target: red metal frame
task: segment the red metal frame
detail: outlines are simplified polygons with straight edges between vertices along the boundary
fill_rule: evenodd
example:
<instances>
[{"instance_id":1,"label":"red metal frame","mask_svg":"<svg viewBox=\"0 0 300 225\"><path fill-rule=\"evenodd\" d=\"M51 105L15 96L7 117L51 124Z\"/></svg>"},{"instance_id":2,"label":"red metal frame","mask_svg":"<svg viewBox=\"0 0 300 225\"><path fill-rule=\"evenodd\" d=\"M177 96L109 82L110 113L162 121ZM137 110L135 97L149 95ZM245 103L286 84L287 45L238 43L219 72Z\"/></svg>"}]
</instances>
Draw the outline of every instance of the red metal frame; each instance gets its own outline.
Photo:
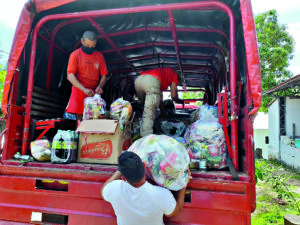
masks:
<instances>
[{"instance_id":1,"label":"red metal frame","mask_svg":"<svg viewBox=\"0 0 300 225\"><path fill-rule=\"evenodd\" d=\"M79 22L81 22L87 19L80 18L79 19L69 20L70 21L65 21L57 25L52 32L50 38L49 54L48 63L47 76L46 85L46 89L49 90L50 90L51 79L52 67L53 58L55 43L54 44L54 39L58 31L64 26L74 23Z\"/></svg>"},{"instance_id":2,"label":"red metal frame","mask_svg":"<svg viewBox=\"0 0 300 225\"><path fill-rule=\"evenodd\" d=\"M230 140L227 128L230 124L228 116L228 106L227 93L227 89L225 85L224 90L224 92L222 93L218 93L218 110L219 122L223 127L224 134L227 147L229 155L232 159L232 162L236 170L238 169L238 163L233 157L233 155L231 147Z\"/></svg>"},{"instance_id":3,"label":"red metal frame","mask_svg":"<svg viewBox=\"0 0 300 225\"><path fill-rule=\"evenodd\" d=\"M118 49L122 51L126 50L129 50L137 48L147 47L154 46L174 46L174 43L172 42L154 42L156 43L141 44L133 45L120 48ZM207 44L191 43L179 43L179 47L197 47L210 48L214 48L220 51L220 54L221 52L223 56L225 55L224 50L220 47L216 45ZM103 54L107 53L111 53L116 51L113 49L111 49L109 50L102 51Z\"/></svg>"},{"instance_id":4,"label":"red metal frame","mask_svg":"<svg viewBox=\"0 0 300 225\"><path fill-rule=\"evenodd\" d=\"M181 72L182 75L182 68L181 57L179 49L179 43L177 38L176 29L175 20L174 18L171 10L168 10L169 18L172 34L174 40L175 50L177 58L179 68Z\"/></svg>"},{"instance_id":5,"label":"red metal frame","mask_svg":"<svg viewBox=\"0 0 300 225\"><path fill-rule=\"evenodd\" d=\"M137 71L136 70L134 67L129 61L123 54L119 49L113 42L109 37L103 30L92 18L88 18L88 19L97 30L105 39L113 48L120 56L123 60L125 60L130 67L133 71Z\"/></svg>"},{"instance_id":6,"label":"red metal frame","mask_svg":"<svg viewBox=\"0 0 300 225\"><path fill-rule=\"evenodd\" d=\"M172 31L171 28L163 27L148 27L146 28L140 28L124 31L112 33L107 34L107 36L111 37L135 33L142 32L147 31L145 30L152 31ZM223 36L228 42L228 38L227 36L223 31L215 29L208 29L190 28L176 28L176 31L179 32L194 32L217 33ZM75 45L74 50L78 48L80 46L81 42L80 41ZM103 36L99 35L97 38L99 39L104 38Z\"/></svg>"},{"instance_id":7,"label":"red metal frame","mask_svg":"<svg viewBox=\"0 0 300 225\"><path fill-rule=\"evenodd\" d=\"M211 7L218 8L226 12L229 18L230 48L230 87L231 99L231 119L232 123L231 128L231 143L233 151L233 157L236 161L238 158L238 133L237 129L238 117L237 107L236 84L236 69L235 64L236 60L235 41L235 22L234 15L230 7L221 2L215 1L210 1L206 2L200 2L180 3L138 7L114 9L101 10L73 13L50 15L43 18L39 21L33 31L31 51L29 72L28 83L27 96L25 108L25 114L23 138L22 150L22 154L26 154L28 143L30 124L30 116L32 99L33 83L34 71L35 63L38 32L43 25L48 21L52 20L85 18L101 16L108 16L120 14L128 14L133 13L166 10L197 9L205 7ZM198 47L203 45L196 43L192 44L188 43L183 43L178 46L183 46L185 45Z\"/></svg>"}]
</instances>

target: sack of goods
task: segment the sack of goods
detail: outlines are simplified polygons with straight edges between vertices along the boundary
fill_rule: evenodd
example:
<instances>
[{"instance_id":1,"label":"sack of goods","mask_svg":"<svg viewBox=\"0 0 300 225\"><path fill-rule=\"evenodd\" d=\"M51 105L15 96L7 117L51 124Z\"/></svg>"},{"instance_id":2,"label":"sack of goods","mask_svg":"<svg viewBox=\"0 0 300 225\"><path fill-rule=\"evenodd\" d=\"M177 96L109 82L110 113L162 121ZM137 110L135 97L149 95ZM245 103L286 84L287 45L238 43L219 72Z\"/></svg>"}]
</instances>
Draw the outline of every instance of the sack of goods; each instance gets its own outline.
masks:
<instances>
[{"instance_id":1,"label":"sack of goods","mask_svg":"<svg viewBox=\"0 0 300 225\"><path fill-rule=\"evenodd\" d=\"M159 185L169 189L175 191L179 190L186 186L188 182L188 170L190 159L185 147L178 142L174 139L168 136L164 135L150 135L138 140L130 147L128 151L132 151L139 155L144 163L145 163L147 168L146 173L149 177Z\"/></svg>"},{"instance_id":2,"label":"sack of goods","mask_svg":"<svg viewBox=\"0 0 300 225\"><path fill-rule=\"evenodd\" d=\"M218 116L217 108L212 106L208 106L204 105L199 108L199 116L200 120L198 120L189 127L186 132L184 137L187 145L190 158L200 160L206 162L206 167L208 168L221 169L226 167L226 146L224 133L222 127L218 122Z\"/></svg>"},{"instance_id":3,"label":"sack of goods","mask_svg":"<svg viewBox=\"0 0 300 225\"><path fill-rule=\"evenodd\" d=\"M132 113L132 107L130 103L130 102L123 100L123 98L119 98L111 104L110 109L110 115L111 119L118 119L119 121L120 126L121 130L123 130L125 125L125 121L129 119Z\"/></svg>"},{"instance_id":4,"label":"sack of goods","mask_svg":"<svg viewBox=\"0 0 300 225\"><path fill-rule=\"evenodd\" d=\"M38 161L50 161L51 159L51 145L49 141L47 140L36 140L38 141L31 142L31 153L35 160L36 159Z\"/></svg>"},{"instance_id":5,"label":"sack of goods","mask_svg":"<svg viewBox=\"0 0 300 225\"><path fill-rule=\"evenodd\" d=\"M104 118L104 116L106 112L106 104L99 94L96 94L92 97L86 97L84 100L84 105L83 120L89 120L100 119Z\"/></svg>"}]
</instances>

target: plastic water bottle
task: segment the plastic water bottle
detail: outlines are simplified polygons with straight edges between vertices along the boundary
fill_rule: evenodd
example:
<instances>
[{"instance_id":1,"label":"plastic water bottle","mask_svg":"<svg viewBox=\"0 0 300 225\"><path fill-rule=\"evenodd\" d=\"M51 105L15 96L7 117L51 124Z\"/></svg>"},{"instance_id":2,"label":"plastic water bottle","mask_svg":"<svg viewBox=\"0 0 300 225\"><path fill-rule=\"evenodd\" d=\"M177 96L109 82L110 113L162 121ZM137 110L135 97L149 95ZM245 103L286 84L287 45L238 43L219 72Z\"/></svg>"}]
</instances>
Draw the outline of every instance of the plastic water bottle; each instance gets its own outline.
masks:
<instances>
[{"instance_id":1,"label":"plastic water bottle","mask_svg":"<svg viewBox=\"0 0 300 225\"><path fill-rule=\"evenodd\" d=\"M54 163L56 158L56 156L58 156L61 151L62 147L62 142L61 138L62 140L61 133L63 131L59 130L58 131L56 135L55 135L52 143L51 154L51 162Z\"/></svg>"},{"instance_id":2,"label":"plastic water bottle","mask_svg":"<svg viewBox=\"0 0 300 225\"><path fill-rule=\"evenodd\" d=\"M77 142L78 144L77 133L76 135L75 131L71 131L71 140L72 144L70 156L70 160L68 161L72 162L76 162L77 160Z\"/></svg>"}]
</instances>

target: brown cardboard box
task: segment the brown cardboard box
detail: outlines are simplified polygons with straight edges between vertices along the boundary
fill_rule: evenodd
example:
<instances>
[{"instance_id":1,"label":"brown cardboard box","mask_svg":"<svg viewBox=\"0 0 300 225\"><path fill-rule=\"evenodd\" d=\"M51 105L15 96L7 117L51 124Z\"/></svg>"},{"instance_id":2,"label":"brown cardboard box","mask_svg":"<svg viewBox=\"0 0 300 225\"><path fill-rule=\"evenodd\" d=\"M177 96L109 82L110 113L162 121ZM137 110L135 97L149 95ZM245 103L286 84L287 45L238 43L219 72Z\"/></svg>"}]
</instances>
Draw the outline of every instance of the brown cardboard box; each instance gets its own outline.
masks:
<instances>
[{"instance_id":1,"label":"brown cardboard box","mask_svg":"<svg viewBox=\"0 0 300 225\"><path fill-rule=\"evenodd\" d=\"M78 150L78 162L98 163L117 164L118 160L118 156L122 153L122 150L127 150L131 144L130 133L130 123L126 126L127 128L122 131L117 120L111 120L104 119L100 120L85 120L81 122L77 130L80 132Z\"/></svg>"}]
</instances>

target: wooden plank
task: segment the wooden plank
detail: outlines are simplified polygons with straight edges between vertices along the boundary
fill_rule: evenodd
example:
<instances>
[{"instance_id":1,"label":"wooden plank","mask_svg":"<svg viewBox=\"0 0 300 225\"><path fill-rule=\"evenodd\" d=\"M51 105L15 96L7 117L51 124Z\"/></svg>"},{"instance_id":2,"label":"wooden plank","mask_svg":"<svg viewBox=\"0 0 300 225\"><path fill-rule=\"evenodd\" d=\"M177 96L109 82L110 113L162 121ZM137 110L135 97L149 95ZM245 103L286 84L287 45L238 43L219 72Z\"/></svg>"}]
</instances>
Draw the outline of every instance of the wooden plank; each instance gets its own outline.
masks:
<instances>
[{"instance_id":1,"label":"wooden plank","mask_svg":"<svg viewBox=\"0 0 300 225\"><path fill-rule=\"evenodd\" d=\"M58 98L62 100L66 100L67 102L68 98L65 97L65 96L54 93L46 90L39 87L34 86L33 88L33 92L37 92L43 94L47 96L50 96Z\"/></svg>"}]
</instances>

